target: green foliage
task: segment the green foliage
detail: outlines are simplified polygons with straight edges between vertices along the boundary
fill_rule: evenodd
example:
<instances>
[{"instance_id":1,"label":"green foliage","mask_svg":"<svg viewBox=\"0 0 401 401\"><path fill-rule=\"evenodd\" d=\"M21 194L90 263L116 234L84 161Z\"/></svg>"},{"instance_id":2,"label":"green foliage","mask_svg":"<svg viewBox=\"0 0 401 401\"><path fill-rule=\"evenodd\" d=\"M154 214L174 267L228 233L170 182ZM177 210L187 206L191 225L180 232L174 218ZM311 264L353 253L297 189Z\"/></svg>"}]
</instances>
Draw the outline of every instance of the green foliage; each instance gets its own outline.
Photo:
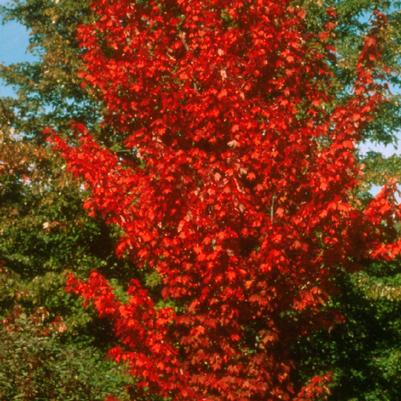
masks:
<instances>
[{"instance_id":1,"label":"green foliage","mask_svg":"<svg viewBox=\"0 0 401 401\"><path fill-rule=\"evenodd\" d=\"M90 270L96 267L108 274L118 274L126 269L125 261L116 261L113 250L114 244L113 235L102 222L89 219L82 207L82 199L86 192L60 167L60 161L51 156L40 146L15 136L12 131L4 129L0 134L0 307L0 317L4 320L0 330L0 400L96 400L129 384L131 379L121 374L119 368L102 359L113 335L111 328L82 307L80 301L65 292L65 280L69 270L84 275ZM56 322L61 331L50 329L55 325L50 322ZM38 319L38 310L43 318Z\"/></svg>"},{"instance_id":2,"label":"green foliage","mask_svg":"<svg viewBox=\"0 0 401 401\"><path fill-rule=\"evenodd\" d=\"M89 1L64 0L60 1L44 0L17 0L9 3L7 7L3 6L0 10L5 21L12 20L22 23L30 32L30 49L38 61L17 63L9 66L0 66L0 79L17 90L17 97L13 98L3 99L3 107L8 111L7 120L18 132L22 132L37 140L41 139L40 131L45 127L50 126L60 129L67 127L72 119L83 120L93 124L99 119L100 107L80 86L80 80L77 73L80 67L79 51L76 40L76 29L78 24L90 18Z\"/></svg>"},{"instance_id":3,"label":"green foliage","mask_svg":"<svg viewBox=\"0 0 401 401\"><path fill-rule=\"evenodd\" d=\"M307 375L309 371L332 369L334 374L334 381L332 385L332 396L329 400L338 401L393 401L398 399L401 392L401 358L401 275L399 271L399 267L394 264L376 264L370 266L365 271L348 275L344 275L338 284L341 290L341 294L334 302L345 318L345 324L335 326L329 331L317 333L306 338L299 346L297 357L303 364L302 373Z\"/></svg>"},{"instance_id":4,"label":"green foliage","mask_svg":"<svg viewBox=\"0 0 401 401\"><path fill-rule=\"evenodd\" d=\"M41 401L103 401L107 395L112 394L119 396L122 401L129 399L127 391L120 390L130 383L130 379L122 373L122 369L110 361L104 360L103 354L95 347L89 344L66 342L63 333L66 327L62 320L55 320L48 322L48 312L43 308L38 308L35 312L28 315L17 309L5 319L0 327L0 341L2 345L0 349L0 399L10 401L30 400Z\"/></svg>"},{"instance_id":5,"label":"green foliage","mask_svg":"<svg viewBox=\"0 0 401 401\"><path fill-rule=\"evenodd\" d=\"M370 30L373 17L373 11L378 10L388 16L388 26L380 39L382 43L382 63L389 68L388 72L381 76L382 80L389 83L388 102L384 104L376 114L375 120L366 126L364 132L364 139L385 143L390 143L396 140L396 134L401 125L400 92L400 84L401 60L399 56L401 49L401 2L396 0L299 0L295 2L305 6L308 10L307 18L310 30L320 30L327 21L326 7L334 7L337 14L337 26L335 30L335 37L332 42L336 49L336 61L333 65L337 80L337 88L343 88L343 97L346 98L351 84L355 78L354 73L358 55L362 46L364 35ZM340 97L338 101L344 101Z\"/></svg>"},{"instance_id":6,"label":"green foliage","mask_svg":"<svg viewBox=\"0 0 401 401\"><path fill-rule=\"evenodd\" d=\"M401 181L401 160L398 155L394 155L389 157L385 157L381 154L376 152L370 152L364 161L366 168L365 167L366 174L365 181L370 184L383 185L391 178L395 178L399 181Z\"/></svg>"},{"instance_id":7,"label":"green foliage","mask_svg":"<svg viewBox=\"0 0 401 401\"><path fill-rule=\"evenodd\" d=\"M303 370L299 372L301 376L320 369L323 372L330 368L334 370L333 394L330 399L334 401L391 401L400 399L401 389L400 373L401 329L401 278L398 261L392 263L361 266L362 271L349 275L344 275L339 283L339 291L342 295L333 301L346 319L346 323L310 337L305 338L298 351L297 358L303 362ZM400 102L401 42L401 2L396 0L301 0L309 8L308 21L310 29L319 29L327 20L324 7L335 6L338 18L336 36L333 40L336 50L336 62L335 67L337 86L344 89L340 102L348 96L348 89L354 78L352 72L365 34L369 30L373 11L378 10L388 15L388 25L385 33L381 38L382 42L383 64L389 67L389 71L380 78L389 83L389 89L387 94L389 99L376 114L374 121L365 127L363 139L385 144L396 142L401 122ZM372 184L383 185L391 178L401 179L401 160L399 156L385 157L381 154L370 152L363 160L365 167L364 183L360 191L368 191ZM366 193L364 197L367 202L372 197Z\"/></svg>"}]
</instances>

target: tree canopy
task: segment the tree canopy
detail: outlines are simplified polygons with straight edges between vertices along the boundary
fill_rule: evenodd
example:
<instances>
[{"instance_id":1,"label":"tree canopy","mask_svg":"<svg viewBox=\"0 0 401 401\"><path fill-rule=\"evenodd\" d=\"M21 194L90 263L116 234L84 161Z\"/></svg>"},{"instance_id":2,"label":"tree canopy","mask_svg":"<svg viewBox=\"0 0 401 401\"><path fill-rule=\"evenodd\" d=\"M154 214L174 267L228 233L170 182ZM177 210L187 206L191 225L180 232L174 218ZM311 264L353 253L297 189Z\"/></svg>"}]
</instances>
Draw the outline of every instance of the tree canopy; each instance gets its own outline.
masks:
<instances>
[{"instance_id":1,"label":"tree canopy","mask_svg":"<svg viewBox=\"0 0 401 401\"><path fill-rule=\"evenodd\" d=\"M248 18L236 1L232 8L214 1L209 11L199 6L207 2L192 2L183 12L184 2L166 2L165 7L149 1L98 3L97 17L87 2L19 0L3 9L3 17L21 22L31 30L31 45L38 61L1 67L0 76L18 90L15 98L2 99L1 234L2 288L7 288L2 303L4 349L0 377L11 371L21 386L12 390L3 379L0 395L13 399L26 387L24 397L50 396L50 387L42 386L51 371L59 399L101 399L108 392L122 399L174 394L195 388L214 397L236 397L275 391L285 397L308 399L331 388L330 400L391 400L399 394L399 281L396 262L370 262L369 244L359 236L368 228L371 245L395 240L399 226L393 223L390 190L371 204L366 216L362 211L371 197L356 187L359 177L356 143L363 139L390 142L400 124L398 107L400 17L398 1L295 1L287 16L285 3L270 2L270 21ZM44 127L54 128L74 149L60 144L75 173L84 175L93 189L72 181L61 160L49 154L41 134ZM398 159L369 155L365 162L365 183L386 183L390 177L399 175ZM71 278L69 288L95 301L103 320L83 311L71 295L64 294L65 274L72 269L83 278L96 266L98 270L87 283ZM297 226L294 219L298 212L311 220L331 202L333 206L319 229ZM135 378L130 380L113 364L99 360L104 349L118 343L111 356L130 365ZM151 347L162 332L166 336L165 347L171 346L177 362ZM133 339L146 321L145 348L138 360ZM327 256L327 270L320 272L310 253L312 249ZM387 24L374 27L373 9L386 13ZM179 380L171 381L171 363L186 374ZM91 221L79 205L92 192L85 205L97 217ZM27 372L17 367L29 356L34 367ZM12 352L16 343L28 345L28 354ZM261 388L254 377L266 375L269 369L270 377ZM70 120L82 121L87 127L70 130ZM131 290L140 286L138 297L125 292L132 277ZM166 376L147 376L146 365ZM272 271L261 272L262 258L267 259ZM114 312L115 334L105 317ZM118 236L120 260L115 258L113 247ZM262 63L265 58L278 64L270 70ZM358 77L361 91L356 97L352 90ZM299 48L290 46L294 37L304 41ZM209 274L209 282L202 287L197 279ZM385 213L387 219L379 222L375 208ZM351 143L337 135L344 127ZM151 328L164 312L167 321ZM103 300L111 301L110 310L101 309ZM342 156L331 170L325 164ZM342 129L335 115L343 110ZM119 313L141 316L129 321ZM80 372L78 382L71 381L76 368ZM254 89L243 89L243 99L238 91L247 83ZM257 153L246 161L247 152L253 149ZM23 378L35 375L29 387ZM340 244L324 243L333 236ZM265 30L279 39L266 38ZM375 37L378 46L365 40ZM204 299L196 299L203 287ZM280 251L276 259L269 252ZM347 247L342 241L352 237Z\"/></svg>"}]
</instances>

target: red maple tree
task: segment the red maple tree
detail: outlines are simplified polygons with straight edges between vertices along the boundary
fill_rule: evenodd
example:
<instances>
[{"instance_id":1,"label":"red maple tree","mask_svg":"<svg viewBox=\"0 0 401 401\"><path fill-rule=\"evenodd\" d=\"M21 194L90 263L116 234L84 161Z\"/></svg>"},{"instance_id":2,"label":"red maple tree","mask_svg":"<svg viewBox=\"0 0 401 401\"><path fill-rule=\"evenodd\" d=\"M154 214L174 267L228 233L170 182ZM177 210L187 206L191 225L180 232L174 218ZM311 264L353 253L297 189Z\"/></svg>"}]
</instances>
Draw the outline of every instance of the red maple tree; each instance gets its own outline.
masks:
<instances>
[{"instance_id":1,"label":"red maple tree","mask_svg":"<svg viewBox=\"0 0 401 401\"><path fill-rule=\"evenodd\" d=\"M387 188L365 209L354 193L362 171L354 152L363 125L370 121L377 106L383 101L382 89L375 81L375 62L380 56L376 36L385 17L378 15L378 22L367 38L356 67L358 75L351 95L340 105L334 103L331 66L335 61L335 50L329 44L335 24L335 12L328 10L326 31L318 34L308 31L304 11L287 0L167 0L163 1L93 0L97 21L80 27L79 38L84 54L83 82L100 94L107 109L103 123L124 139L126 157L98 144L82 124L74 125L79 145L73 145L51 132L50 139L66 160L71 171L84 179L92 193L84 205L90 213L100 213L109 224L118 225L123 233L116 252L129 255L136 269L128 286L128 302L118 300L106 278L94 271L85 283L71 276L68 288L94 304L100 316L113 320L117 345L108 353L117 361L126 362L140 389L174 400L233 400L238 401L323 399L328 393L327 384L330 374L313 377L302 386L294 385L293 376L296 369L289 350L299 338L315 328L330 327L343 319L325 306L335 288L333 279L340 269L358 269L367 258L395 258L399 252L395 222L401 215L393 200L391 188ZM160 277L160 291L149 290L140 278L151 270Z\"/></svg>"}]
</instances>

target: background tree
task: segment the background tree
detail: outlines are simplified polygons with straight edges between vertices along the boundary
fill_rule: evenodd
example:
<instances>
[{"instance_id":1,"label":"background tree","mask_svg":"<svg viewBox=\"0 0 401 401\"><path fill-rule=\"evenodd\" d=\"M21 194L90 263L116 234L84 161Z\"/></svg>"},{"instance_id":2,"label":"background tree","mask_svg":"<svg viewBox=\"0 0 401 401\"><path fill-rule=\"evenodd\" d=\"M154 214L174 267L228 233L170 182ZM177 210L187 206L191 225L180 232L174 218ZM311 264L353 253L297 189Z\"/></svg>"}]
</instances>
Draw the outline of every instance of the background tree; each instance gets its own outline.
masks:
<instances>
[{"instance_id":1,"label":"background tree","mask_svg":"<svg viewBox=\"0 0 401 401\"><path fill-rule=\"evenodd\" d=\"M336 300L348 323L333 330L307 339L299 358L307 366L306 370L320 366L336 366L335 387L331 398L337 400L390 400L397 399L401 391L399 379L400 353L401 339L399 335L400 289L399 263L370 263L366 260L364 272L345 274L341 279L342 296ZM352 71L361 37L369 28L373 9L379 9L389 15L389 24L385 34L381 39L385 44L383 56L384 63L390 67L386 77L392 92L392 101L383 106L377 111L374 122L365 127L364 137L374 142L387 143L397 139L399 130L400 28L400 1L367 1L354 0L350 1L303 2L310 8L309 18L311 26L317 27L322 25L323 5L335 5L339 19L334 42L341 56L336 75L345 89L352 78ZM400 173L400 156L385 157L379 153L371 152L361 158L365 166L364 184L360 190L367 190L373 185L382 185L395 176L399 181ZM310 356L314 349L316 350L315 357ZM369 199L370 195L366 192L365 197Z\"/></svg>"},{"instance_id":2,"label":"background tree","mask_svg":"<svg viewBox=\"0 0 401 401\"><path fill-rule=\"evenodd\" d=\"M75 35L76 25L83 22L91 12L84 2L13 2L9 8L2 7L4 19L16 19L30 30L31 51L36 55L37 61L1 67L0 76L16 90L16 97L0 99L1 144L0 149L0 216L1 306L0 316L3 320L0 334L3 345L0 355L0 398L9 399L103 400L106 394L114 394L125 399L133 382L112 362L103 360L104 348L110 335L109 327L91 313L84 312L77 302L65 292L65 277L69 270L80 271L83 275L96 266L116 277L124 276L125 262L115 258L113 247L113 232L100 220L89 220L81 207L84 192L63 169L63 162L48 153L43 143L42 129L47 125L63 129L71 118L83 119L95 127L101 107L92 95L81 89L77 71L80 60Z\"/></svg>"},{"instance_id":3,"label":"background tree","mask_svg":"<svg viewBox=\"0 0 401 401\"><path fill-rule=\"evenodd\" d=\"M82 2L64 3L58 6L56 2L33 2L29 4L18 2L8 14L9 19L15 16L32 29L31 45L39 61L2 67L1 76L18 91L16 98L1 99L0 115L2 124L0 158L2 162L0 172L0 216L1 221L0 254L2 268L1 333L3 346L0 358L0 393L2 398L34 400L38 399L83 400L103 400L106 394L114 393L125 399L123 388L130 385L130 379L112 363L103 360L101 351L108 336L108 328L92 314L83 312L76 302L65 293L65 274L70 270L85 272L97 265L112 271L122 270L123 262L117 262L114 256L112 235L100 220L91 222L81 210L82 191L61 168L62 162L50 155L42 145L41 129L47 125L63 127L71 116L95 123L97 113L94 101L81 90L75 72L79 61L74 32L76 23L82 21L88 10Z\"/></svg>"},{"instance_id":4,"label":"background tree","mask_svg":"<svg viewBox=\"0 0 401 401\"><path fill-rule=\"evenodd\" d=\"M118 367L102 358L104 343L109 335L108 327L89 313L84 312L77 302L65 292L65 276L71 270L84 273L94 266L117 270L124 264L114 261L110 233L100 224L88 219L81 209L82 192L65 171L59 168L60 161L52 156L42 147L15 137L15 132L3 128L0 132L0 251L1 281L0 314L1 322L0 335L2 344L0 355L0 397L9 400L35 400L39 399L70 400L103 400L107 394L114 393L125 399L124 388L130 384L130 380Z\"/></svg>"},{"instance_id":5,"label":"background tree","mask_svg":"<svg viewBox=\"0 0 401 401\"><path fill-rule=\"evenodd\" d=\"M396 141L398 130L400 126L400 62L401 30L400 1L396 0L381 1L351 0L302 0L298 2L307 7L309 28L313 30L321 30L326 20L325 11L326 7L334 7L337 14L336 36L332 38L332 42L336 49L338 55L335 66L335 73L338 80L337 95L340 99L349 95L349 89L354 77L358 54L361 47L364 35L369 31L372 21L373 11L378 10L386 14L388 18L388 24L380 39L383 44L383 51L382 58L383 62L388 68L384 79L390 86L392 92L389 101L382 105L376 113L374 121L364 127L363 139L383 143L390 143Z\"/></svg>"},{"instance_id":6,"label":"background tree","mask_svg":"<svg viewBox=\"0 0 401 401\"><path fill-rule=\"evenodd\" d=\"M3 99L3 108L12 110L14 117L11 123L14 129L40 141L40 132L47 126L57 126L61 128L67 126L71 119L81 119L92 123L96 122L99 115L100 107L80 86L80 79L77 74L80 64L79 51L76 40L76 30L77 24L82 23L91 17L88 2L68 1L32 0L34 1L15 1L6 6L1 7L3 21L14 20L24 25L30 33L30 50L37 60L30 62L23 62L1 67L0 76L5 83L16 89L16 97Z\"/></svg>"}]
</instances>

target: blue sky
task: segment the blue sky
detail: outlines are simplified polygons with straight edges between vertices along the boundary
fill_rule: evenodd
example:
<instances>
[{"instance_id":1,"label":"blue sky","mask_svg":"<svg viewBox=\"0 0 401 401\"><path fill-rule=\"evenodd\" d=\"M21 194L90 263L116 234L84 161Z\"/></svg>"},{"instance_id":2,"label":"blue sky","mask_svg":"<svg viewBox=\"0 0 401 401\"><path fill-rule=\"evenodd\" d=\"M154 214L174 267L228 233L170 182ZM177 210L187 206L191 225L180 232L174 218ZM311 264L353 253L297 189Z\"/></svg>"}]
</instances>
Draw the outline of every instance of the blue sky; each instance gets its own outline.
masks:
<instances>
[{"instance_id":1,"label":"blue sky","mask_svg":"<svg viewBox=\"0 0 401 401\"><path fill-rule=\"evenodd\" d=\"M27 50L29 43L29 34L23 26L14 22L8 22L0 26L0 63L7 64L22 61L34 60L34 58ZM387 146L372 144L366 144L362 146L363 153L364 152L371 150L379 151L388 156L395 153L401 153L393 146ZM0 80L0 96L8 96L13 94L13 90L2 85ZM8 0L0 0L0 5L4 5L7 4ZM400 148L401 146L401 133L400 136Z\"/></svg>"},{"instance_id":2,"label":"blue sky","mask_svg":"<svg viewBox=\"0 0 401 401\"><path fill-rule=\"evenodd\" d=\"M5 64L9 64L20 61L32 60L33 56L26 51L29 44L29 36L27 30L21 25L14 22L7 22L7 23L0 25L0 63ZM12 89L4 86L0 83L0 96L5 96L10 95L13 93ZM6 5L9 0L0 0L0 5Z\"/></svg>"},{"instance_id":3,"label":"blue sky","mask_svg":"<svg viewBox=\"0 0 401 401\"><path fill-rule=\"evenodd\" d=\"M21 25L15 22L8 22L5 24L0 26L0 62L5 64L9 64L18 61L28 60L32 59L32 55L27 52L27 48L29 44L29 36L27 30Z\"/></svg>"}]
</instances>

